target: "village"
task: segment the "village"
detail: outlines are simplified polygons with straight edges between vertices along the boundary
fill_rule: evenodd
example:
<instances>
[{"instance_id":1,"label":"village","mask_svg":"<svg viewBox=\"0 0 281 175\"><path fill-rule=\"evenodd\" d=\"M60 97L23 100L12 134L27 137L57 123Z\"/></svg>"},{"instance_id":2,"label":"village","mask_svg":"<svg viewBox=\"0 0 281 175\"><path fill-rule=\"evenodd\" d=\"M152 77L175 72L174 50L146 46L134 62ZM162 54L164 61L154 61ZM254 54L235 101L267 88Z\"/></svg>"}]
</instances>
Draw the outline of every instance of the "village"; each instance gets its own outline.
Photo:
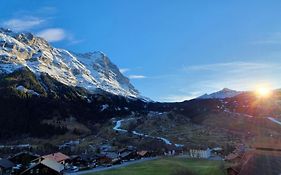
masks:
<instances>
[{"instance_id":1,"label":"village","mask_svg":"<svg viewBox=\"0 0 281 175\"><path fill-rule=\"evenodd\" d=\"M90 170L97 170L101 167L104 171L108 167L113 167L119 165L125 164L129 162L136 162L140 160L144 161L149 160L165 157L180 156L185 157L191 159L221 159L223 151L221 148L208 149L192 149L186 150L182 149L174 150L168 150L165 152L160 153L147 150L139 150L132 146L128 146L121 149L117 149L110 145L103 145L99 147L97 153L84 153L73 155L75 154L68 155L63 152L56 152L44 155L40 155L31 151L32 149L26 145L22 145L16 149L18 150L22 150L17 153L5 156L0 159L0 175L16 175L41 174L55 175L70 174L78 172L83 174L83 171L87 172Z\"/></svg>"},{"instance_id":2,"label":"village","mask_svg":"<svg viewBox=\"0 0 281 175\"><path fill-rule=\"evenodd\" d=\"M150 139L155 141L153 147L149 147L145 148L131 145L116 146L110 142L102 143L95 145L87 144L88 149L79 149L81 145L85 144L81 139L65 141L64 143L52 147L46 144L44 149L39 149L35 146L30 144L6 145L0 145L0 175L26 175L30 174L67 175L84 174L101 171L116 167L121 167L136 163L150 160L174 157L180 157L186 159L198 159L222 161L228 162L231 166L225 167L225 169L231 173L235 170L238 158L242 157L245 151L245 145L239 145L229 151L221 147L211 147L199 145L188 146L171 143L167 138L150 136L134 131L131 134L146 139ZM129 134L129 132L121 127L121 120L117 120L115 124L113 131L120 134Z\"/></svg>"}]
</instances>

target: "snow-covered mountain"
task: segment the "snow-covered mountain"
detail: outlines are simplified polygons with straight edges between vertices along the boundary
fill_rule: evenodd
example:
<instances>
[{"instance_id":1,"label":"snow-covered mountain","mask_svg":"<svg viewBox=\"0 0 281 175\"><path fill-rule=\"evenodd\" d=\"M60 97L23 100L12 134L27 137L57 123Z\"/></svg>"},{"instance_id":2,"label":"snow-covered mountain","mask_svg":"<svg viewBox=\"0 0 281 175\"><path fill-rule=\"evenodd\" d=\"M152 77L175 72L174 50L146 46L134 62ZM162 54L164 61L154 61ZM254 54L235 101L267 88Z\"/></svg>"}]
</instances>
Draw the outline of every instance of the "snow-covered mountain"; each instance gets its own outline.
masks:
<instances>
[{"instance_id":1,"label":"snow-covered mountain","mask_svg":"<svg viewBox=\"0 0 281 175\"><path fill-rule=\"evenodd\" d=\"M244 92L232 90L227 88L225 88L221 90L210 94L205 94L201 96L200 96L196 99L219 99L230 98L238 95Z\"/></svg>"},{"instance_id":2,"label":"snow-covered mountain","mask_svg":"<svg viewBox=\"0 0 281 175\"><path fill-rule=\"evenodd\" d=\"M101 89L110 93L127 97L140 97L139 93L130 82L128 78L121 73L116 65L112 63L106 55L100 51L81 54L72 52L62 49L54 48L45 40L30 33L16 33L8 29L4 29L0 28L0 73L11 73L20 68L25 67L32 71L35 75L39 75L43 73L46 73L58 81L69 86L82 87L94 93L96 90Z\"/></svg>"}]
</instances>

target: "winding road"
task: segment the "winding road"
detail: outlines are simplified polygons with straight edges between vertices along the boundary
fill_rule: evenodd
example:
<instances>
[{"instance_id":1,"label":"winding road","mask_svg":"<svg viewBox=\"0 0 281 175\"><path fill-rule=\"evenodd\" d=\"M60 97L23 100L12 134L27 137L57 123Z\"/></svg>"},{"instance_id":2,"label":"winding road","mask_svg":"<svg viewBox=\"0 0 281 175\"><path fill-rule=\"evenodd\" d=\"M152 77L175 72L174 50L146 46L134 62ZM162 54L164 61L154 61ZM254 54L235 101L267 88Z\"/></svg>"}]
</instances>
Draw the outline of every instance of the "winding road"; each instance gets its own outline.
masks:
<instances>
[{"instance_id":1,"label":"winding road","mask_svg":"<svg viewBox=\"0 0 281 175\"><path fill-rule=\"evenodd\" d=\"M268 119L277 124L281 125L281 122L276 119L271 117L267 117Z\"/></svg>"},{"instance_id":2,"label":"winding road","mask_svg":"<svg viewBox=\"0 0 281 175\"><path fill-rule=\"evenodd\" d=\"M155 139L161 140L162 141L166 144L169 145L173 145L177 147L182 147L185 145L181 144L175 144L173 143L169 140L163 137L158 137L152 136L137 132L138 131L132 131L133 134L139 136ZM122 122L132 120L136 118L129 118L127 119L123 119L116 121L115 126L114 125L113 130L121 132L129 132L126 130L121 128L122 124Z\"/></svg>"}]
</instances>

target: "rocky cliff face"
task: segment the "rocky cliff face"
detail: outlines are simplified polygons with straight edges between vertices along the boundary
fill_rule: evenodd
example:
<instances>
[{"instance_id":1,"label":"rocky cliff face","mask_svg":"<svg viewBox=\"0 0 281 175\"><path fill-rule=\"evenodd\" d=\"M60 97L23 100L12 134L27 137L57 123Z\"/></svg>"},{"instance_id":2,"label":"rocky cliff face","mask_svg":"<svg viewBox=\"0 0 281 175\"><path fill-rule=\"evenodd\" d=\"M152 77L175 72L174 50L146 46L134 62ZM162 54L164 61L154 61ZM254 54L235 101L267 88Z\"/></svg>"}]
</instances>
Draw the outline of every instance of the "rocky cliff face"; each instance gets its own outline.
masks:
<instances>
[{"instance_id":1,"label":"rocky cliff face","mask_svg":"<svg viewBox=\"0 0 281 175\"><path fill-rule=\"evenodd\" d=\"M129 79L122 74L117 66L111 62L109 58L103 53L98 51L89 53L81 54L75 53L62 49L54 48L45 40L30 33L15 33L6 29L0 29L0 73L5 74L11 73L20 68L25 67L32 71L35 75L39 76L43 73L45 73L56 80L66 85L76 87L81 87L86 89L92 93L100 89L113 94L128 97L133 97L137 98L140 97L138 92L130 82Z\"/></svg>"}]
</instances>

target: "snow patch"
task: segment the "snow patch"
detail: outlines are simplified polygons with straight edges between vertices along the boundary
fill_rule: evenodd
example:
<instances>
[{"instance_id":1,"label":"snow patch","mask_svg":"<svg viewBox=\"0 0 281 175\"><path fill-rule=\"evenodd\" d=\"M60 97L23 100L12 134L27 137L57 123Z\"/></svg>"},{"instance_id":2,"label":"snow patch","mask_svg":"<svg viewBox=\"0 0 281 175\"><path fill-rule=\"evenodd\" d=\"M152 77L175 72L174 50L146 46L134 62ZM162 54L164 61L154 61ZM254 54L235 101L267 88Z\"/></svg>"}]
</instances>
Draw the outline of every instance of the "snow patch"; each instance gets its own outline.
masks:
<instances>
[{"instance_id":1,"label":"snow patch","mask_svg":"<svg viewBox=\"0 0 281 175\"><path fill-rule=\"evenodd\" d=\"M16 87L16 89L22 92L32 95L39 96L40 94L33 90L28 89L21 85L20 85Z\"/></svg>"},{"instance_id":2,"label":"snow patch","mask_svg":"<svg viewBox=\"0 0 281 175\"><path fill-rule=\"evenodd\" d=\"M109 105L107 104L105 104L101 106L101 111L100 109L101 112L107 109L108 107L109 109Z\"/></svg>"}]
</instances>

